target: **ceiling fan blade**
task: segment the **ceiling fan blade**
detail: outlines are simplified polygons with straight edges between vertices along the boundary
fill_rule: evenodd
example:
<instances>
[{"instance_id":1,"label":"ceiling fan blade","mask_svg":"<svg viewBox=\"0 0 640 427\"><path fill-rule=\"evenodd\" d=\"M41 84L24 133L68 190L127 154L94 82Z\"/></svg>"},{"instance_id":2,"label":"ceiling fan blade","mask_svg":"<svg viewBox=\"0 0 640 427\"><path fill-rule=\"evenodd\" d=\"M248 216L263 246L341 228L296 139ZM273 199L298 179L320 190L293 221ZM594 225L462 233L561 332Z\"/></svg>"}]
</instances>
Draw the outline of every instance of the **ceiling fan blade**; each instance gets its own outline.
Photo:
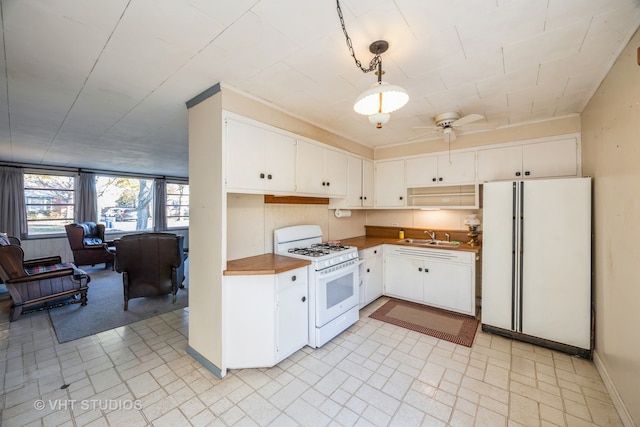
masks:
<instances>
[{"instance_id":1,"label":"ceiling fan blade","mask_svg":"<svg viewBox=\"0 0 640 427\"><path fill-rule=\"evenodd\" d=\"M485 118L483 116L479 114L469 114L457 120L452 123L452 126L463 126L469 123L471 123Z\"/></svg>"},{"instance_id":2,"label":"ceiling fan blade","mask_svg":"<svg viewBox=\"0 0 640 427\"><path fill-rule=\"evenodd\" d=\"M407 143L411 142L415 142L426 139L431 136L439 133L441 132L435 131L431 131L433 132L424 133L415 137L412 138L406 141Z\"/></svg>"}]
</instances>

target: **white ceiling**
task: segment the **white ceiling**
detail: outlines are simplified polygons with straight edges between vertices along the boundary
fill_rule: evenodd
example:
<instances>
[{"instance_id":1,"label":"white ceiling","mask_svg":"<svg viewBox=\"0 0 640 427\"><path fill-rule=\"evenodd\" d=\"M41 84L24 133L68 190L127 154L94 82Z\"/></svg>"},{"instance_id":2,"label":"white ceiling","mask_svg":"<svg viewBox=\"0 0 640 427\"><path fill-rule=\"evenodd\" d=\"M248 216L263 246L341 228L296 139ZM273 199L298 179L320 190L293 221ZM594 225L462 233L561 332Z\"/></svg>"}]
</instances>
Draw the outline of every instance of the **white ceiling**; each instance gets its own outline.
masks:
<instances>
[{"instance_id":1,"label":"white ceiling","mask_svg":"<svg viewBox=\"0 0 640 427\"><path fill-rule=\"evenodd\" d=\"M383 55L384 80L404 87L411 97L408 105L392 114L391 121L379 131L351 108L357 95L376 81L374 74L359 72L349 54L333 0L1 0L2 32L0 63L0 161L179 176L188 176L188 146L186 101L219 82L265 100L312 123L372 147L405 142L421 134L412 127L432 125L434 115L447 111L483 114L489 122L506 125L579 114L640 23L640 0L341 0L344 19L358 59L367 65L372 57L367 46L379 38L389 41L389 51Z\"/></svg>"}]
</instances>

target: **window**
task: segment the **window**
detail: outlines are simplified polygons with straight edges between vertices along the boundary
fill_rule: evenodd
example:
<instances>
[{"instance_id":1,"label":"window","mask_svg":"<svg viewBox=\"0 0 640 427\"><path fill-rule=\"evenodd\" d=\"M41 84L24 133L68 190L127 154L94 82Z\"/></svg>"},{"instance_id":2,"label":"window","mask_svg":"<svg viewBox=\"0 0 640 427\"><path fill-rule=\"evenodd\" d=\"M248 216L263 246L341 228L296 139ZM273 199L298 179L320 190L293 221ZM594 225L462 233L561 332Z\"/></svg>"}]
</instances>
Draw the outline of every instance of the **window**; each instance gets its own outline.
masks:
<instances>
[{"instance_id":1,"label":"window","mask_svg":"<svg viewBox=\"0 0 640 427\"><path fill-rule=\"evenodd\" d=\"M129 177L98 175L96 179L96 189L98 201L98 208L99 222L104 223L107 231L144 231L153 229L152 209L153 205L153 180Z\"/></svg>"},{"instance_id":2,"label":"window","mask_svg":"<svg viewBox=\"0 0 640 427\"><path fill-rule=\"evenodd\" d=\"M70 175L34 174L24 173L25 204L27 212L28 235L38 235L65 232L64 225L74 222L74 191L75 177Z\"/></svg>"},{"instance_id":3,"label":"window","mask_svg":"<svg viewBox=\"0 0 640 427\"><path fill-rule=\"evenodd\" d=\"M185 227L189 227L189 185L187 184L171 183L167 182L166 187L166 202L167 228Z\"/></svg>"}]
</instances>

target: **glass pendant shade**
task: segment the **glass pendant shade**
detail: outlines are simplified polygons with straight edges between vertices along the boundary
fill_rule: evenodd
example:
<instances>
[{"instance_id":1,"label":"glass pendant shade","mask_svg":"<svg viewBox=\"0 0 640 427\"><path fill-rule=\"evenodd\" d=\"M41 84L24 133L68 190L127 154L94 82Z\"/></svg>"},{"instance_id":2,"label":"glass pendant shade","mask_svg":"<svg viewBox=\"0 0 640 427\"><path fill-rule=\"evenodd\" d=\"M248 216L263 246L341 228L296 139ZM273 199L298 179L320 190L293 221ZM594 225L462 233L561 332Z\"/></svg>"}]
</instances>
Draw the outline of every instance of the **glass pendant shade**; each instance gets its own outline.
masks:
<instances>
[{"instance_id":1,"label":"glass pendant shade","mask_svg":"<svg viewBox=\"0 0 640 427\"><path fill-rule=\"evenodd\" d=\"M371 124L375 125L377 127L375 128L380 128L389 121L390 117L390 113L376 113L374 114L373 114L368 117Z\"/></svg>"},{"instance_id":2,"label":"glass pendant shade","mask_svg":"<svg viewBox=\"0 0 640 427\"><path fill-rule=\"evenodd\" d=\"M371 116L379 113L388 114L404 106L408 101L409 97L407 93L402 87L384 82L376 82L368 89L363 92L356 100L354 106L354 110L358 113Z\"/></svg>"}]
</instances>

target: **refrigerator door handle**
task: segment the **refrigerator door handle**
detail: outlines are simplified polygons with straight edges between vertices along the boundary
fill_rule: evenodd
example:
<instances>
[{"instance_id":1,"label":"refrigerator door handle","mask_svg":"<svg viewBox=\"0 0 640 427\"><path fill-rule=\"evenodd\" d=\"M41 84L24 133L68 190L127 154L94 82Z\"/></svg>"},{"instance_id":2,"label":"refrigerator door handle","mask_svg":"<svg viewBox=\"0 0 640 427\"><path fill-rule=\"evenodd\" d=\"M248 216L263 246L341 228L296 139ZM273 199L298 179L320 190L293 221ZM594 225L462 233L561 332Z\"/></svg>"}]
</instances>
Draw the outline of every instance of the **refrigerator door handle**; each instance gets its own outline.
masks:
<instances>
[{"instance_id":1,"label":"refrigerator door handle","mask_svg":"<svg viewBox=\"0 0 640 427\"><path fill-rule=\"evenodd\" d=\"M524 256L523 252L524 244L523 243L524 235L524 181L520 181L520 225L519 248L519 305L518 303L519 311L518 309L519 317L519 332L522 332L523 328L522 324L523 322L523 277L524 279L523 270L523 266Z\"/></svg>"},{"instance_id":2,"label":"refrigerator door handle","mask_svg":"<svg viewBox=\"0 0 640 427\"><path fill-rule=\"evenodd\" d=\"M512 190L512 270L511 297L512 295L511 312L511 330L516 330L516 317L517 307L516 303L517 299L516 285L517 269L516 261L517 257L517 205L517 183L513 181Z\"/></svg>"}]
</instances>

